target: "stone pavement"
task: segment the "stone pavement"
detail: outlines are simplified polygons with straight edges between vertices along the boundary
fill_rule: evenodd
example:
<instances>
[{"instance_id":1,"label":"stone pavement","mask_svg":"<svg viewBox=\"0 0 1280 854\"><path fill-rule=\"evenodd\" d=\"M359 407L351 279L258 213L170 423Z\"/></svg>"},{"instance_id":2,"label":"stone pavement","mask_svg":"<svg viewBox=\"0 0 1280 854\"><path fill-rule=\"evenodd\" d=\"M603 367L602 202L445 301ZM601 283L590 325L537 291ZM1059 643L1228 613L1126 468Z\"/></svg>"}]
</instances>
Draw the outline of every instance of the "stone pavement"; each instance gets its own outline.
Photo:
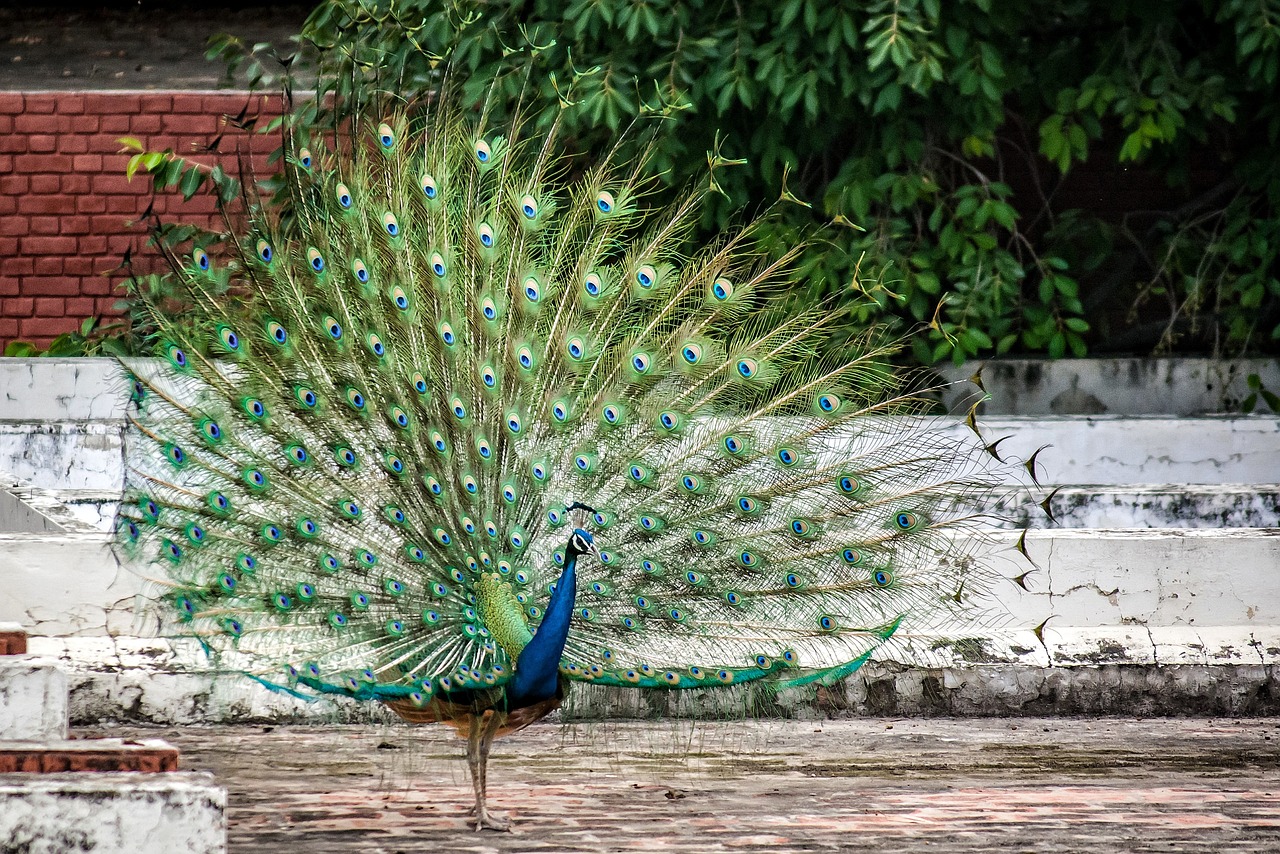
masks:
<instances>
[{"instance_id":1,"label":"stone pavement","mask_svg":"<svg viewBox=\"0 0 1280 854\"><path fill-rule=\"evenodd\" d=\"M165 738L181 748L183 770L210 770L228 790L231 854L479 852L719 851L1008 852L1280 852L1280 719L871 719L820 721L542 723L497 744L490 772L491 804L514 819L514 833L475 833L465 825L471 794L459 743L444 728L400 726L109 728L80 734Z\"/></svg>"}]
</instances>

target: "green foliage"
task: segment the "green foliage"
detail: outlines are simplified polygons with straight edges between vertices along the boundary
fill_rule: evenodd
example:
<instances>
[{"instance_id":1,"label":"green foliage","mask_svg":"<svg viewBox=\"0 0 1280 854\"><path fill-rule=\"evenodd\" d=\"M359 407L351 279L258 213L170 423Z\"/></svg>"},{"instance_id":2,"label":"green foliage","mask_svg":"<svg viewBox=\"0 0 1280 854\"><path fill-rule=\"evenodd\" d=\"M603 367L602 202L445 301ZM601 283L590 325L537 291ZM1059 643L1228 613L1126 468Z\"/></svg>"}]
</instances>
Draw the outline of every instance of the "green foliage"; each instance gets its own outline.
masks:
<instances>
[{"instance_id":1,"label":"green foliage","mask_svg":"<svg viewBox=\"0 0 1280 854\"><path fill-rule=\"evenodd\" d=\"M124 355L126 348L122 345L123 324L118 322L103 324L98 317L85 318L77 330L59 335L44 350L29 341L13 340L7 343L2 354L6 357L62 357L108 355Z\"/></svg>"},{"instance_id":2,"label":"green foliage","mask_svg":"<svg viewBox=\"0 0 1280 854\"><path fill-rule=\"evenodd\" d=\"M407 93L426 89L445 66L483 89L510 50L537 45L539 62L530 83L541 92L548 122L559 100L575 100L566 117L569 136L584 148L600 147L644 109L681 104L660 141L654 164L668 184L692 181L719 140L725 158L746 158L750 166L716 173L728 198L712 208L707 225L720 225L742 204L790 195L811 206L791 208L774 238L780 246L815 219L843 224L804 261L812 283L807 300L840 291L872 298L876 307L857 316L904 332L927 323L927 334L914 336L917 358L925 363L1015 352L1084 355L1087 350L1184 349L1222 353L1274 347L1280 336L1280 285L1274 236L1280 223L1280 169L1272 152L1280 133L1276 79L1280 64L1280 1L1173 4L1137 0L995 3L985 0L867 0L841 4L804 0L749 4L678 0L523 0L324 0L307 19L289 66L278 65L269 46L219 37L209 52L253 88L319 84L342 110L372 80ZM1054 196L1087 163L1105 179L1123 168L1160 176L1178 203L1139 215L1064 210ZM186 192L199 184L171 159L138 163ZM1217 182L1206 191L1196 183L1206 161ZM513 104L523 80L505 77Z\"/></svg>"}]
</instances>

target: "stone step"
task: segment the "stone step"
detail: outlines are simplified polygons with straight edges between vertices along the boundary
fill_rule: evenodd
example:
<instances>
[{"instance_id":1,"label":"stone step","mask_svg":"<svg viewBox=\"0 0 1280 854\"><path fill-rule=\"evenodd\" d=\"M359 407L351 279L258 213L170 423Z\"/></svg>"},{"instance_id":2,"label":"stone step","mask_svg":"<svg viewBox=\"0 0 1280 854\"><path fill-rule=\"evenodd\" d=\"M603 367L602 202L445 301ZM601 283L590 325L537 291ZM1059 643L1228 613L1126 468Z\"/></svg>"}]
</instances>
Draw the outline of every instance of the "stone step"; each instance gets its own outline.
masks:
<instances>
[{"instance_id":1,"label":"stone step","mask_svg":"<svg viewBox=\"0 0 1280 854\"><path fill-rule=\"evenodd\" d=\"M203 773L177 773L159 774L113 773L87 774L70 773L42 775L0 773L0 850L38 854L86 851L102 854L224 854L226 847L226 791L215 785L211 775Z\"/></svg>"},{"instance_id":2,"label":"stone step","mask_svg":"<svg viewBox=\"0 0 1280 854\"><path fill-rule=\"evenodd\" d=\"M160 773L178 771L179 754L177 749L159 739L132 740L102 738L87 739L32 741L0 740L0 775L19 773L41 774L75 772L93 772L97 773L128 772Z\"/></svg>"},{"instance_id":3,"label":"stone step","mask_svg":"<svg viewBox=\"0 0 1280 854\"><path fill-rule=\"evenodd\" d=\"M68 685L65 673L49 661L29 655L7 655L0 658L0 740L29 741L66 740L68 732Z\"/></svg>"}]
</instances>

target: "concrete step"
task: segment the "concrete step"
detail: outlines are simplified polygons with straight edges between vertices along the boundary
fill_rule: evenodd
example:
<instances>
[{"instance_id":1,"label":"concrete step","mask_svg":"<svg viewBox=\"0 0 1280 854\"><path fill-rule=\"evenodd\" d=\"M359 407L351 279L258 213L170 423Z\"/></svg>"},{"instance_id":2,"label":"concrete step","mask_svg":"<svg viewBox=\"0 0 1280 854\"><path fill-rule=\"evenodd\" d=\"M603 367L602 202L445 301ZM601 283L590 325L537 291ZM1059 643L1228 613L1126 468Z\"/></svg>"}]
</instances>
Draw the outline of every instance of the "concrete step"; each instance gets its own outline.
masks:
<instances>
[{"instance_id":1,"label":"concrete step","mask_svg":"<svg viewBox=\"0 0 1280 854\"><path fill-rule=\"evenodd\" d=\"M66 675L55 664L31 655L6 655L0 658L0 740L31 741L66 740L68 731L68 685Z\"/></svg>"},{"instance_id":2,"label":"concrete step","mask_svg":"<svg viewBox=\"0 0 1280 854\"><path fill-rule=\"evenodd\" d=\"M0 775L20 773L44 774L74 772L108 773L117 772L163 773L178 771L179 754L177 749L159 739L130 740L111 738L51 740L34 741L0 740Z\"/></svg>"},{"instance_id":3,"label":"concrete step","mask_svg":"<svg viewBox=\"0 0 1280 854\"><path fill-rule=\"evenodd\" d=\"M31 854L62 854L74 851L91 851L97 854L221 854L226 850L226 794L207 773L138 774L134 773L69 774L0 774L0 850Z\"/></svg>"}]
</instances>

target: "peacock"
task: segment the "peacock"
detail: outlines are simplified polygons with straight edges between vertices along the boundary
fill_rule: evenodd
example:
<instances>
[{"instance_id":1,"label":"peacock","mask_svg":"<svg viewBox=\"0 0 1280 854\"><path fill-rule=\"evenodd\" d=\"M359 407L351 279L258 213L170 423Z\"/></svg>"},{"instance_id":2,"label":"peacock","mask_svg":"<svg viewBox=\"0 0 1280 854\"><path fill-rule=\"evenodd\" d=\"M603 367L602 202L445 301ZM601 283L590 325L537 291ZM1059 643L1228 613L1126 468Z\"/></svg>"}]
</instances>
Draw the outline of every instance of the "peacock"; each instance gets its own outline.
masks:
<instances>
[{"instance_id":1,"label":"peacock","mask_svg":"<svg viewBox=\"0 0 1280 854\"><path fill-rule=\"evenodd\" d=\"M173 632L194 636L222 665L280 690L382 703L408 722L448 724L466 741L477 829L509 826L486 808L486 765L493 740L547 716L576 683L654 691L715 690L752 683L774 690L843 680L889 643L961 633L982 607L993 574L960 531L999 479L992 455L927 415L934 402L915 378L893 369L893 342L843 340L852 301L799 304L789 296L809 286L797 264L804 242L778 249L766 239L772 208L710 239L696 239L723 157L713 151L705 181L670 196L653 174L643 131L634 131L594 163L564 154L556 121L540 124L527 109L493 110L499 85L475 107L448 78L427 98L368 97L344 120L296 107L282 126L278 176L219 184L219 226L156 226L154 243L167 263L162 287L136 289L151 359L124 359L131 388L125 492L116 526L117 553L158 585L155 600Z\"/></svg>"}]
</instances>

